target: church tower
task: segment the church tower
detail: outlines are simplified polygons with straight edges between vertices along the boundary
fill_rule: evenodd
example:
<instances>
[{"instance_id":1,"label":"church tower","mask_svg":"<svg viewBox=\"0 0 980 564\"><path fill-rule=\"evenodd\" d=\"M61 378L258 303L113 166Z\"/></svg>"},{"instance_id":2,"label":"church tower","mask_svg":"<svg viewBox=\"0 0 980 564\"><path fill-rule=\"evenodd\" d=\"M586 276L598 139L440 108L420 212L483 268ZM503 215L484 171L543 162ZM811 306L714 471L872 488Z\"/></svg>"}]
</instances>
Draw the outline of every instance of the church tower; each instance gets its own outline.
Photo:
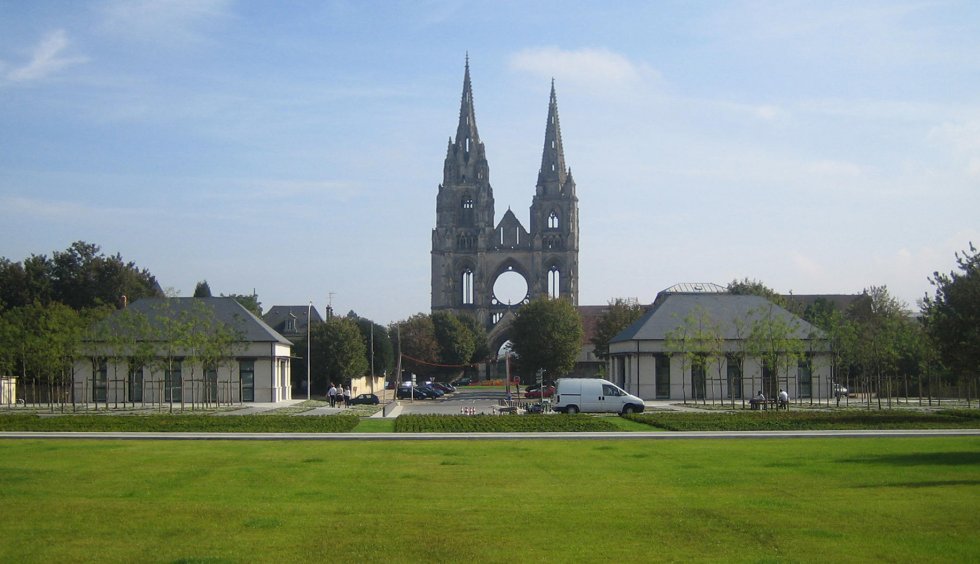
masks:
<instances>
[{"instance_id":1,"label":"church tower","mask_svg":"<svg viewBox=\"0 0 980 564\"><path fill-rule=\"evenodd\" d=\"M509 209L495 227L494 201L485 149L477 130L469 65L467 57L456 137L450 138L444 164L443 179L438 188L436 208L436 225L432 234L431 302L433 311L446 310L473 315L490 330L494 330L513 308L540 296L561 297L578 304L578 253L579 243L577 195L571 173L565 165L555 89L552 81L544 146L535 192L530 209L530 232ZM518 273L527 283L527 294L516 303L505 303L494 295L494 284L502 274Z\"/></svg>"}]
</instances>

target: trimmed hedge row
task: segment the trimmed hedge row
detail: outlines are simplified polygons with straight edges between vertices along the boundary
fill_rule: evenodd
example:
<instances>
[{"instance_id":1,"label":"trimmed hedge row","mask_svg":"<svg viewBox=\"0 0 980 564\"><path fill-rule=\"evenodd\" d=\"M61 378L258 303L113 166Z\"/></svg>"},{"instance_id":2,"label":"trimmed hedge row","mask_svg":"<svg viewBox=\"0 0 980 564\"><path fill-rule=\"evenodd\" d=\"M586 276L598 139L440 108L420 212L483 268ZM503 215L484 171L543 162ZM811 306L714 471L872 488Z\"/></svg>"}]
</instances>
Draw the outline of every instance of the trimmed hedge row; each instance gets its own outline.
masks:
<instances>
[{"instance_id":1,"label":"trimmed hedge row","mask_svg":"<svg viewBox=\"0 0 980 564\"><path fill-rule=\"evenodd\" d=\"M669 431L710 431L823 430L929 429L944 428L980 428L980 417L975 410L944 410L930 413L920 412L872 411L798 412L746 412L724 413L646 413L623 416L631 420Z\"/></svg>"},{"instance_id":2,"label":"trimmed hedge row","mask_svg":"<svg viewBox=\"0 0 980 564\"><path fill-rule=\"evenodd\" d=\"M500 415L477 415L473 416L408 414L397 417L395 424L395 431L405 433L431 432L595 432L620 430L618 427L606 420L585 415L556 416L552 415L524 415L520 416Z\"/></svg>"},{"instance_id":3,"label":"trimmed hedge row","mask_svg":"<svg viewBox=\"0 0 980 564\"><path fill-rule=\"evenodd\" d=\"M164 414L142 415L64 415L40 417L32 414L0 414L0 431L95 432L196 432L293 433L305 432L314 433L329 433L350 432L359 422L359 418L352 415L340 415L316 417L300 417L281 415L245 416L174 415Z\"/></svg>"}]
</instances>

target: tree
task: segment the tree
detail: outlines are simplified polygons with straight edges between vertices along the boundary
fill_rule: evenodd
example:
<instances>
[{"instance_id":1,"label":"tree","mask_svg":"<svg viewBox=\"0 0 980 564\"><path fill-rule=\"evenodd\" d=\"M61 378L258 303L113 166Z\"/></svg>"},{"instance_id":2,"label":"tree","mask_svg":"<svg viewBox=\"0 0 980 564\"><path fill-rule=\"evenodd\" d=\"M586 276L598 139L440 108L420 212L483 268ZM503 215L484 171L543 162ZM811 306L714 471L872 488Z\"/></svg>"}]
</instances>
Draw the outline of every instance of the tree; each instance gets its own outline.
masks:
<instances>
[{"instance_id":1,"label":"tree","mask_svg":"<svg viewBox=\"0 0 980 564\"><path fill-rule=\"evenodd\" d=\"M594 352L596 356L604 360L608 358L608 349L611 339L642 316L647 309L640 305L635 298L615 298L608 302L609 308L602 313L597 320L595 332L590 342L594 345Z\"/></svg>"},{"instance_id":2,"label":"tree","mask_svg":"<svg viewBox=\"0 0 980 564\"><path fill-rule=\"evenodd\" d=\"M682 364L682 396L685 403L687 399L685 380L688 365L691 369L692 395L693 399L706 399L706 377L708 361L716 362L719 369L721 365L720 359L723 354L723 342L719 326L711 317L709 311L698 305L673 329L667 332L665 346L672 354L681 358ZM695 377L696 372L700 377Z\"/></svg>"},{"instance_id":3,"label":"tree","mask_svg":"<svg viewBox=\"0 0 980 564\"><path fill-rule=\"evenodd\" d=\"M463 366L471 362L475 348L474 336L464 323L459 320L456 315L451 312L443 310L432 313L432 320L436 338L439 345L439 360L446 370L441 371L459 375Z\"/></svg>"},{"instance_id":4,"label":"tree","mask_svg":"<svg viewBox=\"0 0 980 564\"><path fill-rule=\"evenodd\" d=\"M386 328L368 319L358 316L353 311L348 314L357 324L365 346L366 360L370 368L373 364L374 374L386 374L392 371L394 366L394 350L392 341Z\"/></svg>"},{"instance_id":5,"label":"tree","mask_svg":"<svg viewBox=\"0 0 980 564\"><path fill-rule=\"evenodd\" d=\"M319 389L325 390L329 387L328 383L341 384L346 380L366 374L369 368L365 348L360 331L355 321L348 318L335 317L325 322L314 326L311 335L311 368L312 376L311 385Z\"/></svg>"},{"instance_id":6,"label":"tree","mask_svg":"<svg viewBox=\"0 0 980 564\"><path fill-rule=\"evenodd\" d=\"M554 379L563 376L571 371L581 350L584 331L577 309L566 299L539 298L523 305L517 311L511 327L511 338L512 348L519 360L519 366L525 376L531 376L541 369L545 371L548 378Z\"/></svg>"},{"instance_id":7,"label":"tree","mask_svg":"<svg viewBox=\"0 0 980 564\"><path fill-rule=\"evenodd\" d=\"M131 301L144 297L162 296L162 292L155 278L145 269L140 269L132 262L124 262L120 255L106 256L102 254L99 246L78 241L64 251L55 251L50 259L43 255L33 255L24 260L23 264L11 262L7 259L0 259L0 307L26 306L35 302L47 304L55 300L77 310L107 305L116 306L124 295Z\"/></svg>"},{"instance_id":8,"label":"tree","mask_svg":"<svg viewBox=\"0 0 980 564\"><path fill-rule=\"evenodd\" d=\"M876 390L879 410L882 406L881 399L885 392L882 386L882 378L890 376L897 372L904 325L907 318L904 304L891 296L886 286L874 286L863 291L869 298L855 302L848 312L854 326L856 338L851 341L850 359L860 367L867 391ZM870 393L868 399L868 407L872 406Z\"/></svg>"},{"instance_id":9,"label":"tree","mask_svg":"<svg viewBox=\"0 0 980 564\"><path fill-rule=\"evenodd\" d=\"M955 254L958 273L955 269L948 274L935 272L929 281L935 288L935 297L926 296L921 304L926 330L936 344L943 364L961 378L971 380L976 384L980 378L980 254L971 241L968 251Z\"/></svg>"},{"instance_id":10,"label":"tree","mask_svg":"<svg viewBox=\"0 0 980 564\"><path fill-rule=\"evenodd\" d=\"M407 365L412 367L413 371L421 375L429 374L439 362L440 347L435 332L435 327L430 315L420 313L414 315L403 321L397 323L389 331L394 338L394 343Z\"/></svg>"},{"instance_id":11,"label":"tree","mask_svg":"<svg viewBox=\"0 0 980 564\"><path fill-rule=\"evenodd\" d=\"M223 297L230 297L234 299L245 308L258 317L261 318L262 314L262 310L261 303L258 299L258 295L254 293L250 295L235 294L221 295Z\"/></svg>"},{"instance_id":12,"label":"tree","mask_svg":"<svg viewBox=\"0 0 980 564\"><path fill-rule=\"evenodd\" d=\"M464 313L457 316L460 321L469 331L473 337L474 349L470 361L474 363L485 362L489 360L493 354L490 348L486 329L474 316Z\"/></svg>"},{"instance_id":13,"label":"tree","mask_svg":"<svg viewBox=\"0 0 980 564\"><path fill-rule=\"evenodd\" d=\"M204 280L197 283L193 296L193 297L198 298L212 297L211 289L207 281Z\"/></svg>"},{"instance_id":14,"label":"tree","mask_svg":"<svg viewBox=\"0 0 980 564\"><path fill-rule=\"evenodd\" d=\"M763 297L778 305L782 306L784 302L784 298L774 290L770 288L760 281L745 277L742 281L734 280L727 285L727 290L730 294L737 295L753 295Z\"/></svg>"},{"instance_id":15,"label":"tree","mask_svg":"<svg viewBox=\"0 0 980 564\"><path fill-rule=\"evenodd\" d=\"M782 384L782 389L788 389L788 376L790 368L795 365L804 354L804 346L799 326L795 318L781 315L777 305L770 301L767 306L763 306L754 311L751 318L746 346L750 355L760 359L764 373L768 371L770 375L769 379L763 378L763 391L767 398L774 398L781 378L786 381Z\"/></svg>"}]
</instances>

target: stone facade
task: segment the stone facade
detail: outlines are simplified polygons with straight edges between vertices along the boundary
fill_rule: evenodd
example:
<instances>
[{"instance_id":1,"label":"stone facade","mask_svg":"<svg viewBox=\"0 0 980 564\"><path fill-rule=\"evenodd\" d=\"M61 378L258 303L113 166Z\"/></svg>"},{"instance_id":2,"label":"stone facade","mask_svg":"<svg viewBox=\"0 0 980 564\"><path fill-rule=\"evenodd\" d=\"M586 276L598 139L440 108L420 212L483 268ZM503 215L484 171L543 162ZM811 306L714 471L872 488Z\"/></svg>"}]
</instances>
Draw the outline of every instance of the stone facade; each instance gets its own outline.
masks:
<instances>
[{"instance_id":1,"label":"stone facade","mask_svg":"<svg viewBox=\"0 0 980 564\"><path fill-rule=\"evenodd\" d=\"M456 139L450 139L436 205L437 219L432 235L431 311L447 310L473 315L491 331L491 339L497 346L505 340L500 330L506 323L510 309L539 296L563 297L578 304L578 261L579 239L578 204L574 180L565 164L554 84L552 81L543 153L534 196L530 208L530 226L527 230L509 208L496 226L493 194L484 145L479 136L476 123L468 60L467 59ZM501 275L511 272L519 274L527 283L527 294L516 303L506 303L494 295L494 284Z\"/></svg>"}]
</instances>

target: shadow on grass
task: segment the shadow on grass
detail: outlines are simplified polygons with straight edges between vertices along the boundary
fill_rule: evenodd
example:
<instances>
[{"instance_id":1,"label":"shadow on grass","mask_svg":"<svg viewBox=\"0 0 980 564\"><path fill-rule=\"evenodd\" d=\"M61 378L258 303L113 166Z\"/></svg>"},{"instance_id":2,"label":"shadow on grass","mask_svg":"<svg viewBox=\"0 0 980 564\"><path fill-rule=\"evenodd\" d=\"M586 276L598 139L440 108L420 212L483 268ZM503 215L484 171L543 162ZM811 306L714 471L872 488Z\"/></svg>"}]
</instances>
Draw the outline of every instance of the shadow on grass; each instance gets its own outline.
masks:
<instances>
[{"instance_id":1,"label":"shadow on grass","mask_svg":"<svg viewBox=\"0 0 980 564\"><path fill-rule=\"evenodd\" d=\"M901 482L878 484L861 485L853 486L857 489L879 489L883 487L907 488L909 489L942 487L955 486L975 486L980 485L980 480L944 480L940 481Z\"/></svg>"},{"instance_id":2,"label":"shadow on grass","mask_svg":"<svg viewBox=\"0 0 980 564\"><path fill-rule=\"evenodd\" d=\"M909 466L932 465L947 466L970 465L980 465L980 452L941 452L936 453L889 454L874 456L864 456L856 458L843 459L842 462L849 463L872 464L885 464L897 466Z\"/></svg>"}]
</instances>

